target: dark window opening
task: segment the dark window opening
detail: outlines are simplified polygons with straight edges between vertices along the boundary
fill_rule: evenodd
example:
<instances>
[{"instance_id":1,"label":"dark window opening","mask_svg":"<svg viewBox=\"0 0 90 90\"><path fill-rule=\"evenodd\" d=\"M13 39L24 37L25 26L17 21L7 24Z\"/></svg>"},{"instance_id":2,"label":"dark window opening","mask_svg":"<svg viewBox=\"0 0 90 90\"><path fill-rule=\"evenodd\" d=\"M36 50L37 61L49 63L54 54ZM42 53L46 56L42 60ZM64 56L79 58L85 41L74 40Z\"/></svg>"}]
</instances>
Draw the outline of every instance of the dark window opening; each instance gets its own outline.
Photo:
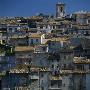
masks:
<instances>
[{"instance_id":1,"label":"dark window opening","mask_svg":"<svg viewBox=\"0 0 90 90\"><path fill-rule=\"evenodd\" d=\"M52 65L52 68L54 68L54 65Z\"/></svg>"},{"instance_id":2,"label":"dark window opening","mask_svg":"<svg viewBox=\"0 0 90 90\"><path fill-rule=\"evenodd\" d=\"M61 12L63 12L63 7L61 7Z\"/></svg>"},{"instance_id":3,"label":"dark window opening","mask_svg":"<svg viewBox=\"0 0 90 90\"><path fill-rule=\"evenodd\" d=\"M38 42L38 39L36 39L36 42Z\"/></svg>"}]
</instances>

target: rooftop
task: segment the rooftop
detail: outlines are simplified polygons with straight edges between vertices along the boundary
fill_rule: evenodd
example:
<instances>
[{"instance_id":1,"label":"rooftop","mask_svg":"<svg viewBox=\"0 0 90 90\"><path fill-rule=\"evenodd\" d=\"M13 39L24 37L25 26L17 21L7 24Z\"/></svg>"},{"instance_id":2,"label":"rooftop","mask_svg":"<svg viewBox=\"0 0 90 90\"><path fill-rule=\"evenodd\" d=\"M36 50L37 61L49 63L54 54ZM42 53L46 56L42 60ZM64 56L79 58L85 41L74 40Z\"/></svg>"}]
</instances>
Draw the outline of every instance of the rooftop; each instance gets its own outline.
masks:
<instances>
[{"instance_id":1,"label":"rooftop","mask_svg":"<svg viewBox=\"0 0 90 90\"><path fill-rule=\"evenodd\" d=\"M15 51L18 52L29 51L33 51L34 49L34 47L28 46L17 46L16 48L15 46Z\"/></svg>"}]
</instances>

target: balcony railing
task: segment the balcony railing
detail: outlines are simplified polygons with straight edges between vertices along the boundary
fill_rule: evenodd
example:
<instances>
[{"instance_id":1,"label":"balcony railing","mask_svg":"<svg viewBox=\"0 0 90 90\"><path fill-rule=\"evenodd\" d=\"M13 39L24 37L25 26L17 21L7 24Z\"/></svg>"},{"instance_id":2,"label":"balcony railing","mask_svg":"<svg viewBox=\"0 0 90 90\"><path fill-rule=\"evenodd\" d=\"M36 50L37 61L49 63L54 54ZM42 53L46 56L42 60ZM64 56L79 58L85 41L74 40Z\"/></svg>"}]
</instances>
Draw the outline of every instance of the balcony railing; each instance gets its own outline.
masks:
<instances>
[{"instance_id":1,"label":"balcony railing","mask_svg":"<svg viewBox=\"0 0 90 90\"><path fill-rule=\"evenodd\" d=\"M77 64L90 64L90 59L88 59L81 57L75 57L73 60L74 63Z\"/></svg>"},{"instance_id":2,"label":"balcony railing","mask_svg":"<svg viewBox=\"0 0 90 90\"><path fill-rule=\"evenodd\" d=\"M89 73L90 75L90 70L60 70L60 74L82 74Z\"/></svg>"},{"instance_id":3,"label":"balcony railing","mask_svg":"<svg viewBox=\"0 0 90 90\"><path fill-rule=\"evenodd\" d=\"M39 76L33 75L29 77L31 78L29 79L33 79L38 80L39 78Z\"/></svg>"},{"instance_id":4,"label":"balcony railing","mask_svg":"<svg viewBox=\"0 0 90 90\"><path fill-rule=\"evenodd\" d=\"M62 90L62 88L56 87L49 87L49 90Z\"/></svg>"},{"instance_id":5,"label":"balcony railing","mask_svg":"<svg viewBox=\"0 0 90 90\"><path fill-rule=\"evenodd\" d=\"M52 76L51 75L50 80L62 80L62 77L60 76Z\"/></svg>"},{"instance_id":6,"label":"balcony railing","mask_svg":"<svg viewBox=\"0 0 90 90\"><path fill-rule=\"evenodd\" d=\"M22 59L29 58L30 60L31 56L17 56L18 59Z\"/></svg>"},{"instance_id":7,"label":"balcony railing","mask_svg":"<svg viewBox=\"0 0 90 90\"><path fill-rule=\"evenodd\" d=\"M28 73L28 71L24 69L11 69L9 73Z\"/></svg>"}]
</instances>

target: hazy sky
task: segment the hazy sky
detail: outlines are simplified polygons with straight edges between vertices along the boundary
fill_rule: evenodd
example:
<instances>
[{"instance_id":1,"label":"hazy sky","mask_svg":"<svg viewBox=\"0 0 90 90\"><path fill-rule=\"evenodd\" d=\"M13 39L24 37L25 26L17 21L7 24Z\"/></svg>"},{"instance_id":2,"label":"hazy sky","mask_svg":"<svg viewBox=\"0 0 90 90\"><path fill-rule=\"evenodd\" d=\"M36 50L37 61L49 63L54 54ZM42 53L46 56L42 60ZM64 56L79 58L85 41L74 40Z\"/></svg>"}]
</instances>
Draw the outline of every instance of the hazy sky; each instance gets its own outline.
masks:
<instances>
[{"instance_id":1,"label":"hazy sky","mask_svg":"<svg viewBox=\"0 0 90 90\"><path fill-rule=\"evenodd\" d=\"M85 10L90 11L90 0L0 0L0 16L26 16L37 15L35 14L42 12L40 13L51 14L55 14L55 9L56 9L55 7L57 2L62 2L66 4L66 9L67 13L72 13L76 11Z\"/></svg>"}]
</instances>

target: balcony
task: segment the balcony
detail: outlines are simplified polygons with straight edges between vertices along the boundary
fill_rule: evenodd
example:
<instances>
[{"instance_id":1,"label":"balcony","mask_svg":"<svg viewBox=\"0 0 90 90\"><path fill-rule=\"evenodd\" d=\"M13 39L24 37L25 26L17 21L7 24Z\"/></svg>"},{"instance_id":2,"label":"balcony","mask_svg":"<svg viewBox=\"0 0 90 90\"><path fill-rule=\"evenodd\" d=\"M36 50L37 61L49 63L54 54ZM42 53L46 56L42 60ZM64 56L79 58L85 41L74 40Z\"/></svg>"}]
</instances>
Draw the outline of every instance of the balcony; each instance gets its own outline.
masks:
<instances>
[{"instance_id":1,"label":"balcony","mask_svg":"<svg viewBox=\"0 0 90 90\"><path fill-rule=\"evenodd\" d=\"M90 59L86 59L85 57L74 57L73 62L76 64L90 64Z\"/></svg>"},{"instance_id":2,"label":"balcony","mask_svg":"<svg viewBox=\"0 0 90 90\"><path fill-rule=\"evenodd\" d=\"M90 75L90 70L84 71L86 70L60 70L60 74L82 74L89 73Z\"/></svg>"},{"instance_id":3,"label":"balcony","mask_svg":"<svg viewBox=\"0 0 90 90\"><path fill-rule=\"evenodd\" d=\"M34 80L38 80L39 78L39 76L37 75L34 75L30 76L30 79Z\"/></svg>"},{"instance_id":4,"label":"balcony","mask_svg":"<svg viewBox=\"0 0 90 90\"><path fill-rule=\"evenodd\" d=\"M50 87L49 90L62 90L62 88L55 87L54 89L54 87Z\"/></svg>"},{"instance_id":5,"label":"balcony","mask_svg":"<svg viewBox=\"0 0 90 90\"><path fill-rule=\"evenodd\" d=\"M28 73L28 71L24 69L11 69L9 73Z\"/></svg>"},{"instance_id":6,"label":"balcony","mask_svg":"<svg viewBox=\"0 0 90 90\"><path fill-rule=\"evenodd\" d=\"M49 72L51 70L48 68L41 68L35 67L37 68L31 68L31 71L34 72Z\"/></svg>"},{"instance_id":7,"label":"balcony","mask_svg":"<svg viewBox=\"0 0 90 90\"><path fill-rule=\"evenodd\" d=\"M62 80L62 77L58 76L52 76L51 75L50 80L56 80L54 81Z\"/></svg>"},{"instance_id":8,"label":"balcony","mask_svg":"<svg viewBox=\"0 0 90 90\"><path fill-rule=\"evenodd\" d=\"M18 59L30 59L32 57L30 56L17 56Z\"/></svg>"},{"instance_id":9,"label":"balcony","mask_svg":"<svg viewBox=\"0 0 90 90\"><path fill-rule=\"evenodd\" d=\"M74 72L71 70L60 70L60 74L72 74Z\"/></svg>"},{"instance_id":10,"label":"balcony","mask_svg":"<svg viewBox=\"0 0 90 90\"><path fill-rule=\"evenodd\" d=\"M74 69L73 74L83 74L90 73L90 71L86 70L88 71L82 70L75 70Z\"/></svg>"},{"instance_id":11,"label":"balcony","mask_svg":"<svg viewBox=\"0 0 90 90\"><path fill-rule=\"evenodd\" d=\"M15 39L20 38L26 38L26 35L15 35L8 37L11 38L15 38L13 39L17 38Z\"/></svg>"}]
</instances>

